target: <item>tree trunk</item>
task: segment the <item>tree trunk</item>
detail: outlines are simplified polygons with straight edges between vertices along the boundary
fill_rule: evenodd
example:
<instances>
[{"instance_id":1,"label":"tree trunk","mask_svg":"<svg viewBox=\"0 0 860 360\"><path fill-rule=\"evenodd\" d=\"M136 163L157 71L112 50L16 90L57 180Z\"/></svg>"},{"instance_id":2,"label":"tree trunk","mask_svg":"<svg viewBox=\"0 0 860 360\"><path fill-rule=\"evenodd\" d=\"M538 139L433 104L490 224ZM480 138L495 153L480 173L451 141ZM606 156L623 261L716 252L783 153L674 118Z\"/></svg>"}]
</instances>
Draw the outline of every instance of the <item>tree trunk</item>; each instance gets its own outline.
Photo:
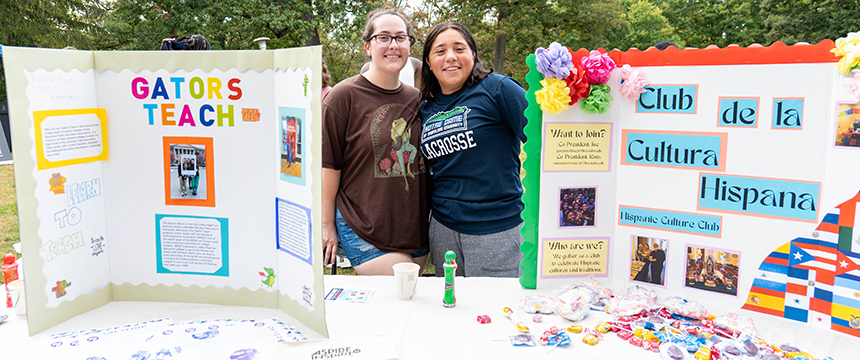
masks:
<instances>
[{"instance_id":1,"label":"tree trunk","mask_svg":"<svg viewBox=\"0 0 860 360\"><path fill-rule=\"evenodd\" d=\"M311 29L306 30L306 35L305 46L321 45L318 29L316 25ZM307 5L307 9L302 12L302 20L306 22L313 22L314 20L313 5L312 0L305 0L305 4Z\"/></svg>"},{"instance_id":2,"label":"tree trunk","mask_svg":"<svg viewBox=\"0 0 860 360\"><path fill-rule=\"evenodd\" d=\"M494 51L493 68L493 72L500 74L504 74L504 61L505 61L507 34L498 34L495 39ZM502 22L510 15L507 11L501 10L503 11L499 11L498 18L497 27L501 27Z\"/></svg>"}]
</instances>

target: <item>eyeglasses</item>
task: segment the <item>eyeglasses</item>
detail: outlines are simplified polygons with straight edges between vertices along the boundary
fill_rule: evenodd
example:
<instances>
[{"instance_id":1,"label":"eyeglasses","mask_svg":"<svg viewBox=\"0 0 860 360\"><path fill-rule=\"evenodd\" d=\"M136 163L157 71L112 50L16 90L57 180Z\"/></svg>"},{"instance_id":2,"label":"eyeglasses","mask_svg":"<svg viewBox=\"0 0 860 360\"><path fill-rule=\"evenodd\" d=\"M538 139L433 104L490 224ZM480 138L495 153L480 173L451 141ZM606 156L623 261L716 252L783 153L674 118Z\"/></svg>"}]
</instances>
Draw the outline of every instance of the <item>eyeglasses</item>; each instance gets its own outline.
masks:
<instances>
[{"instance_id":1,"label":"eyeglasses","mask_svg":"<svg viewBox=\"0 0 860 360\"><path fill-rule=\"evenodd\" d=\"M400 35L394 36L383 34L379 34L371 37L370 40L376 39L378 46L386 46L390 44L393 38L399 44L403 43L409 40L410 44L414 44L415 40L414 36L408 35Z\"/></svg>"}]
</instances>

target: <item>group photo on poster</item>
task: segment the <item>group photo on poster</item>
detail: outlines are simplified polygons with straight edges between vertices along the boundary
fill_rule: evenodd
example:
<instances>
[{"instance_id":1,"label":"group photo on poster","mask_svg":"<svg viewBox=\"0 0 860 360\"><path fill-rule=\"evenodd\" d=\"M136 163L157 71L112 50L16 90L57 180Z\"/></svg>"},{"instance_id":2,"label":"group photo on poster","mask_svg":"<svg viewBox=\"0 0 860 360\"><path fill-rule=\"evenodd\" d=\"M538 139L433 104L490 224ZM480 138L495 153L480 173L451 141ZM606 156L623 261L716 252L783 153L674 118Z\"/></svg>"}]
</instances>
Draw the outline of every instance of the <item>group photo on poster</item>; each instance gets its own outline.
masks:
<instances>
[{"instance_id":1,"label":"group photo on poster","mask_svg":"<svg viewBox=\"0 0 860 360\"><path fill-rule=\"evenodd\" d=\"M654 285L665 286L665 273L666 251L668 248L668 240L637 236L631 236L631 242L632 248L631 255L630 278L633 281L648 283Z\"/></svg>"},{"instance_id":2,"label":"group photo on poster","mask_svg":"<svg viewBox=\"0 0 860 360\"><path fill-rule=\"evenodd\" d=\"M584 188L561 188L559 192L559 227L591 227L595 225L595 215L596 187L588 187Z\"/></svg>"},{"instance_id":3,"label":"group photo on poster","mask_svg":"<svg viewBox=\"0 0 860 360\"><path fill-rule=\"evenodd\" d=\"M188 144L170 144L170 151L171 156L170 163L171 172L170 195L171 199L206 199L205 151L206 152L205 146Z\"/></svg>"},{"instance_id":4,"label":"group photo on poster","mask_svg":"<svg viewBox=\"0 0 860 360\"><path fill-rule=\"evenodd\" d=\"M740 254L711 248L691 246L687 245L686 277L685 286L691 288L716 292L730 295L737 296L737 287L739 271L738 263L739 265Z\"/></svg>"},{"instance_id":5,"label":"group photo on poster","mask_svg":"<svg viewBox=\"0 0 860 360\"><path fill-rule=\"evenodd\" d=\"M860 103L838 103L837 106L836 120L835 124L836 128L836 137L835 146L860 147Z\"/></svg>"}]
</instances>

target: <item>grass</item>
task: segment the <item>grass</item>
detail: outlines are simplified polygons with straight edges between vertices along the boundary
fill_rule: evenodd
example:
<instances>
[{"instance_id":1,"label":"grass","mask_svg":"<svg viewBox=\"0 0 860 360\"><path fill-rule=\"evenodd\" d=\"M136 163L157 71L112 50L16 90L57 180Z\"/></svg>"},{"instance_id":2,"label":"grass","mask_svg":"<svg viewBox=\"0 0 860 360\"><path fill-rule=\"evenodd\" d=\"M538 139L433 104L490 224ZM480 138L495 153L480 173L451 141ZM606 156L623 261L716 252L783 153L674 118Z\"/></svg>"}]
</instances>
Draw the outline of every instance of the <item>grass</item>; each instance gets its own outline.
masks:
<instances>
[{"instance_id":1,"label":"grass","mask_svg":"<svg viewBox=\"0 0 860 360\"><path fill-rule=\"evenodd\" d=\"M18 256L22 255L14 251L12 244L19 242L19 228L15 187L12 165L0 165L0 256L10 253L14 253ZM0 276L0 284L4 280Z\"/></svg>"}]
</instances>

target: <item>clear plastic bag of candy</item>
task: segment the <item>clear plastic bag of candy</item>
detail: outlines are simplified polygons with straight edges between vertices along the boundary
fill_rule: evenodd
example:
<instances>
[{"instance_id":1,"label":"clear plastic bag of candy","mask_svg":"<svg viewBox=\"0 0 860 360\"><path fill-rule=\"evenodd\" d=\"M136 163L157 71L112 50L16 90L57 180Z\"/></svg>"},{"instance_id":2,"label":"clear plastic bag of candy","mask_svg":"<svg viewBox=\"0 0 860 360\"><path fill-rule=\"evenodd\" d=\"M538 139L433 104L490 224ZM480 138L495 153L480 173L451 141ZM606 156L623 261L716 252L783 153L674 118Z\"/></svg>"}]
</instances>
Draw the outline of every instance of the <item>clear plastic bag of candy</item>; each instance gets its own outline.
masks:
<instances>
[{"instance_id":1,"label":"clear plastic bag of candy","mask_svg":"<svg viewBox=\"0 0 860 360\"><path fill-rule=\"evenodd\" d=\"M521 305L523 307L524 311L530 314L552 314L558 302L556 298L546 295L530 295L522 298Z\"/></svg>"},{"instance_id":2,"label":"clear plastic bag of candy","mask_svg":"<svg viewBox=\"0 0 860 360\"><path fill-rule=\"evenodd\" d=\"M599 296L597 293L586 287L578 286L569 284L560 287L554 290L552 293L560 302L568 303L576 301L580 299L584 300L589 306L595 303L599 300Z\"/></svg>"},{"instance_id":3,"label":"clear plastic bag of candy","mask_svg":"<svg viewBox=\"0 0 860 360\"><path fill-rule=\"evenodd\" d=\"M555 311L563 318L567 320L576 322L581 320L585 318L590 310L589 306L585 300L581 298L577 298L575 301L569 302L563 302L559 301Z\"/></svg>"},{"instance_id":4,"label":"clear plastic bag of candy","mask_svg":"<svg viewBox=\"0 0 860 360\"><path fill-rule=\"evenodd\" d=\"M651 306L645 297L637 295L617 295L608 300L605 312L617 317L633 315L650 310Z\"/></svg>"},{"instance_id":5,"label":"clear plastic bag of candy","mask_svg":"<svg viewBox=\"0 0 860 360\"><path fill-rule=\"evenodd\" d=\"M718 328L738 333L743 333L755 336L756 332L755 325L752 319L735 313L730 313L724 316L719 316L714 319L714 323Z\"/></svg>"},{"instance_id":6,"label":"clear plastic bag of candy","mask_svg":"<svg viewBox=\"0 0 860 360\"><path fill-rule=\"evenodd\" d=\"M604 287L598 282L592 278L591 278L579 284L579 286L592 290L598 294L599 298L604 299L609 298L612 294L612 290L608 288Z\"/></svg>"},{"instance_id":7,"label":"clear plastic bag of candy","mask_svg":"<svg viewBox=\"0 0 860 360\"><path fill-rule=\"evenodd\" d=\"M645 288L638 285L627 287L624 291L623 295L639 295L644 297L652 304L657 304L657 296L656 292L650 289Z\"/></svg>"},{"instance_id":8,"label":"clear plastic bag of candy","mask_svg":"<svg viewBox=\"0 0 860 360\"><path fill-rule=\"evenodd\" d=\"M705 319L708 315L708 311L702 305L697 302L685 299L684 297L673 296L666 299L663 304L664 307L673 314L682 316L687 318L700 319Z\"/></svg>"}]
</instances>

